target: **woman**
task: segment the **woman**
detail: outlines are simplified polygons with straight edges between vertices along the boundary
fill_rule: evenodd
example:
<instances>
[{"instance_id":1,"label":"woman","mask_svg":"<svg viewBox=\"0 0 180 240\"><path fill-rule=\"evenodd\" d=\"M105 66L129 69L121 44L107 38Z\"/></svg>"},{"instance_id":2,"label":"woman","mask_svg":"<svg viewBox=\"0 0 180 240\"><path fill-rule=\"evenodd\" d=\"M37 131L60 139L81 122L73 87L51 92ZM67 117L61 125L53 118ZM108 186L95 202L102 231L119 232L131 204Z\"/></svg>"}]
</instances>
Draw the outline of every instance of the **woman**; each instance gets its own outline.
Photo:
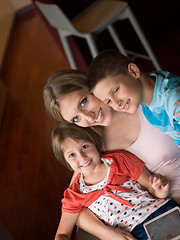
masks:
<instances>
[{"instance_id":1,"label":"woman","mask_svg":"<svg viewBox=\"0 0 180 240\"><path fill-rule=\"evenodd\" d=\"M170 182L170 192L172 197L180 204L180 149L169 136L161 133L160 131L149 124L143 115L141 107L133 114L123 113L114 111L90 93L88 92L87 81L87 74L76 70L69 69L67 70L63 70L53 74L48 80L44 90L44 100L47 111L57 120L60 121L65 120L69 122L73 122L82 127L95 126L93 127L101 126L104 142L104 148L107 150L111 150L122 149L127 150L138 156L141 160L145 162L145 166L151 171L156 173L160 173L168 178ZM79 225L83 226L83 221L79 219Z\"/></svg>"}]
</instances>

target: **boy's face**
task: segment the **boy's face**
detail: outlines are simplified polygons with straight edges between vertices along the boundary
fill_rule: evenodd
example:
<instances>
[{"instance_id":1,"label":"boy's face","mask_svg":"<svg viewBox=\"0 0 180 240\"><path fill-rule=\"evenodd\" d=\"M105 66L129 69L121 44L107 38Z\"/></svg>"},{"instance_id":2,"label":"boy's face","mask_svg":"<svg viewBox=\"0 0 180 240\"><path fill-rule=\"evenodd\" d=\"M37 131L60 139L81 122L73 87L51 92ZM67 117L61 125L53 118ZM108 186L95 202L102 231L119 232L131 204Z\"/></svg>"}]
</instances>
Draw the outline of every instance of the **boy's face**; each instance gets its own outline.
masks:
<instances>
[{"instance_id":1,"label":"boy's face","mask_svg":"<svg viewBox=\"0 0 180 240\"><path fill-rule=\"evenodd\" d=\"M62 116L66 121L74 123L82 127L95 126L99 125L104 126L105 126L109 125L112 119L112 115L110 107L105 104L102 102L92 94L91 94L87 91L83 89L81 90L72 92L64 96L60 101L60 112Z\"/></svg>"},{"instance_id":2,"label":"boy's face","mask_svg":"<svg viewBox=\"0 0 180 240\"><path fill-rule=\"evenodd\" d=\"M99 81L94 88L92 92L98 98L105 103L109 105L116 111L127 112L133 114L137 109L142 100L142 87L141 83L138 78L134 77L132 74L128 73L126 74L121 74L114 77L108 76Z\"/></svg>"},{"instance_id":3,"label":"boy's face","mask_svg":"<svg viewBox=\"0 0 180 240\"><path fill-rule=\"evenodd\" d=\"M82 172L84 176L86 176L90 175L95 171L97 166L101 164L100 156L98 151L94 144L87 142L83 140L76 140L76 141L70 138L66 138L63 143L62 145L62 149L64 154L65 159L69 164L74 171L78 172Z\"/></svg>"}]
</instances>

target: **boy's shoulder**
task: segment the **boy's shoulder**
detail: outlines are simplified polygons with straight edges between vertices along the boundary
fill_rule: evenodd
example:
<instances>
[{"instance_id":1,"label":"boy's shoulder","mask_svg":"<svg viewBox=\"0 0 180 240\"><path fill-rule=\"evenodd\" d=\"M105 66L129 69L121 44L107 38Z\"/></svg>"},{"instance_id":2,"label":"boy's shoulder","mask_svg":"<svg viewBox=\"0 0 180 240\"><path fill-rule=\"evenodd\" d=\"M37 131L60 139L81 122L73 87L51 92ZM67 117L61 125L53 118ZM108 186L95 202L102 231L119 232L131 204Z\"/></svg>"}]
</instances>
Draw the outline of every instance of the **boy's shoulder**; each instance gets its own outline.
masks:
<instances>
[{"instance_id":1,"label":"boy's shoulder","mask_svg":"<svg viewBox=\"0 0 180 240\"><path fill-rule=\"evenodd\" d=\"M167 96L167 97L171 95L171 92L180 87L180 77L176 75L166 71L155 71L157 72L153 72L149 73L149 76L155 78L156 84L155 82L154 94L156 98L154 99L158 99L159 103L161 103L160 102L158 98L164 97L163 98ZM151 106L152 108L153 102L153 101L152 101ZM157 103L154 104L157 105Z\"/></svg>"},{"instance_id":2,"label":"boy's shoulder","mask_svg":"<svg viewBox=\"0 0 180 240\"><path fill-rule=\"evenodd\" d=\"M150 72L146 74L150 75L148 76L155 77L158 82L161 81L168 80L168 83L171 84L173 82L178 82L176 81L180 80L180 77L179 77L176 75L167 71L156 71L154 72Z\"/></svg>"}]
</instances>

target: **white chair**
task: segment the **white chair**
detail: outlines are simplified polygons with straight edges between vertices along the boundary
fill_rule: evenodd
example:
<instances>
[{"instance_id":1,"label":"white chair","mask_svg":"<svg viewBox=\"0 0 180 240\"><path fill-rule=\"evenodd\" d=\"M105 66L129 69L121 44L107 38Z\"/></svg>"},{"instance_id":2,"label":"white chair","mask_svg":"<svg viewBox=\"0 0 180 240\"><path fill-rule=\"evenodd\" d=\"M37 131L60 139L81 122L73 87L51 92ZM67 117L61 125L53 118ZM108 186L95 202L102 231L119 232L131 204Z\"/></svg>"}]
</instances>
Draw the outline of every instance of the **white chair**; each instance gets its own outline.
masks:
<instances>
[{"instance_id":1,"label":"white chair","mask_svg":"<svg viewBox=\"0 0 180 240\"><path fill-rule=\"evenodd\" d=\"M134 15L127 2L120 1L116 0L100 0L91 5L83 11L77 16L72 20L68 19L59 6L55 4L43 3L36 1L35 2L38 8L47 20L51 26L57 29L60 38L68 59L70 64L72 68L77 68L76 62L73 56L67 37L72 35L86 39L88 45L93 58L98 54L98 50L93 36L99 33L108 28L108 30L117 47L119 51L127 55L130 54L139 57L151 60L154 66L158 70L162 69L161 68L151 48L140 27ZM125 49L114 28L112 24L119 20L123 20L128 18L132 25L143 46L147 53L147 55L139 54Z\"/></svg>"}]
</instances>

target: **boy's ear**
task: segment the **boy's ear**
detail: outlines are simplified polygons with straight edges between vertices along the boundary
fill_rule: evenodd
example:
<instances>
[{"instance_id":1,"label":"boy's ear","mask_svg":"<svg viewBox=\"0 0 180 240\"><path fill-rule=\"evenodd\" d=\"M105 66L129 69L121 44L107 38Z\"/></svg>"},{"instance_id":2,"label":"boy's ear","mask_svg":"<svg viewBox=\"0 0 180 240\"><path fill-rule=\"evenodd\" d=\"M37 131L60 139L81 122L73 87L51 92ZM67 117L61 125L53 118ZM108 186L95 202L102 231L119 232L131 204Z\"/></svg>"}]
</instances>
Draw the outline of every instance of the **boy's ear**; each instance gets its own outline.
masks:
<instances>
[{"instance_id":1,"label":"boy's ear","mask_svg":"<svg viewBox=\"0 0 180 240\"><path fill-rule=\"evenodd\" d=\"M129 63L128 66L128 72L133 76L136 78L139 78L140 76L140 70L137 65L133 63Z\"/></svg>"}]
</instances>

